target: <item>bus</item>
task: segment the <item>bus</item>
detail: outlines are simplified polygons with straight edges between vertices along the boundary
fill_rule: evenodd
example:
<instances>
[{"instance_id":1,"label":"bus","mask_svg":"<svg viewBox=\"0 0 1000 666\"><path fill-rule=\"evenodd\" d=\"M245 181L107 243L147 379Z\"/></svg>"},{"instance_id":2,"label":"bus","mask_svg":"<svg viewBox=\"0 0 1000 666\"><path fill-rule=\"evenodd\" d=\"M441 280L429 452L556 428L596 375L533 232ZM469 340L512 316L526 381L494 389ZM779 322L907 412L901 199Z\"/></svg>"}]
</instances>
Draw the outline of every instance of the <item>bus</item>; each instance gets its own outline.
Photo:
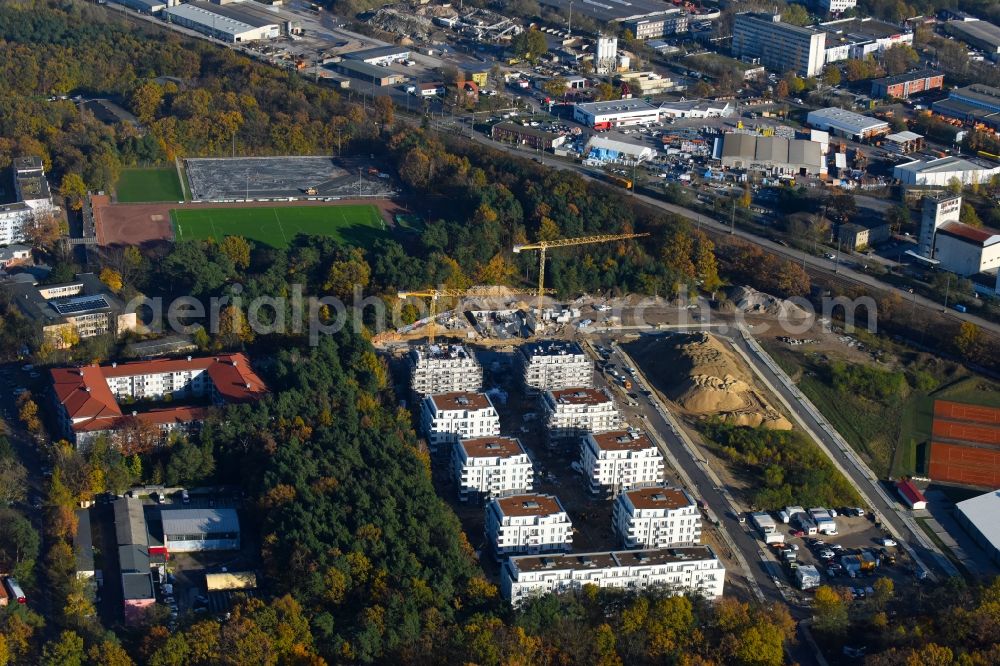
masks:
<instances>
[{"instance_id":1,"label":"bus","mask_svg":"<svg viewBox=\"0 0 1000 666\"><path fill-rule=\"evenodd\" d=\"M8 591L9 591L11 599L16 600L18 604L26 604L26 597L23 591L17 582L13 577L7 577L4 582Z\"/></svg>"}]
</instances>

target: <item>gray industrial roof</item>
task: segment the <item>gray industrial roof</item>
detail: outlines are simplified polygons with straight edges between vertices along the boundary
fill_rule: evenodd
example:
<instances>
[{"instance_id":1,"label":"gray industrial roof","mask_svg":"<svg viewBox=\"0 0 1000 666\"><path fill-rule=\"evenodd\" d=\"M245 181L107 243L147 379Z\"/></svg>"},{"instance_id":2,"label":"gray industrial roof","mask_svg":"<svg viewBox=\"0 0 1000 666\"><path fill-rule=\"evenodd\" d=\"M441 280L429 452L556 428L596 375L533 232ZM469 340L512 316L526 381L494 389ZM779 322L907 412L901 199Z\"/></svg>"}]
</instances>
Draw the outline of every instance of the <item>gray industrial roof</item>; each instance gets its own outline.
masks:
<instances>
[{"instance_id":1,"label":"gray industrial roof","mask_svg":"<svg viewBox=\"0 0 1000 666\"><path fill-rule=\"evenodd\" d=\"M800 165L822 165L823 163L821 144L812 140L795 139L788 142L788 163Z\"/></svg>"},{"instance_id":2,"label":"gray industrial roof","mask_svg":"<svg viewBox=\"0 0 1000 666\"><path fill-rule=\"evenodd\" d=\"M237 513L234 509L226 508L210 508L206 509L166 509L161 512L164 536L168 539L173 535L192 534L202 534L222 532L239 532L239 522Z\"/></svg>"},{"instance_id":3,"label":"gray industrial roof","mask_svg":"<svg viewBox=\"0 0 1000 666\"><path fill-rule=\"evenodd\" d=\"M618 111L652 110L658 108L640 99L630 99L626 100L613 100L597 102L593 102L577 104L577 107L590 113L604 113Z\"/></svg>"},{"instance_id":4,"label":"gray industrial roof","mask_svg":"<svg viewBox=\"0 0 1000 666\"><path fill-rule=\"evenodd\" d=\"M230 19L258 28L270 25L280 25L282 18L277 13L256 2L241 2L229 4L220 4L209 2L200 1L191 3L194 6Z\"/></svg>"},{"instance_id":5,"label":"gray industrial roof","mask_svg":"<svg viewBox=\"0 0 1000 666\"><path fill-rule=\"evenodd\" d=\"M756 153L756 136L748 134L726 134L723 141L722 157L740 157L746 159L753 159Z\"/></svg>"},{"instance_id":6,"label":"gray industrial roof","mask_svg":"<svg viewBox=\"0 0 1000 666\"><path fill-rule=\"evenodd\" d=\"M762 136L757 138L755 158L757 161L768 162L788 162L788 140L784 138L775 136Z\"/></svg>"},{"instance_id":7,"label":"gray industrial roof","mask_svg":"<svg viewBox=\"0 0 1000 666\"><path fill-rule=\"evenodd\" d=\"M143 600L156 598L154 596L151 573L126 573L122 575L123 591L123 596L125 600Z\"/></svg>"},{"instance_id":8,"label":"gray industrial roof","mask_svg":"<svg viewBox=\"0 0 1000 666\"><path fill-rule=\"evenodd\" d=\"M364 62L360 60L352 60L346 59L334 64L335 68L339 70L347 70L343 73L351 74L356 73L373 78L381 79L398 74L388 68Z\"/></svg>"},{"instance_id":9,"label":"gray industrial roof","mask_svg":"<svg viewBox=\"0 0 1000 666\"><path fill-rule=\"evenodd\" d=\"M412 49L408 47L389 46L375 47L344 54L345 58L362 61L368 59L395 56L402 57L411 53Z\"/></svg>"},{"instance_id":10,"label":"gray industrial roof","mask_svg":"<svg viewBox=\"0 0 1000 666\"><path fill-rule=\"evenodd\" d=\"M76 559L76 568L77 572L94 572L94 557L93 544L90 515L89 509L79 509L76 513L78 521L76 533L74 537L74 548Z\"/></svg>"},{"instance_id":11,"label":"gray industrial roof","mask_svg":"<svg viewBox=\"0 0 1000 666\"><path fill-rule=\"evenodd\" d=\"M256 29L256 26L223 15L217 12L219 5L211 5L211 10L191 4L181 4L163 10L168 16L175 16L212 29L217 32L233 35L239 35Z\"/></svg>"},{"instance_id":12,"label":"gray industrial roof","mask_svg":"<svg viewBox=\"0 0 1000 666\"><path fill-rule=\"evenodd\" d=\"M991 45L995 48L1000 48L1000 27L997 26L987 21L977 20L975 21L950 21L946 23L946 28L950 30Z\"/></svg>"},{"instance_id":13,"label":"gray industrial roof","mask_svg":"<svg viewBox=\"0 0 1000 666\"><path fill-rule=\"evenodd\" d=\"M961 502L957 503L956 506L969 522L975 526L979 531L995 548L1000 549L1000 522L997 518L1000 513L1000 490L995 490Z\"/></svg>"},{"instance_id":14,"label":"gray industrial roof","mask_svg":"<svg viewBox=\"0 0 1000 666\"><path fill-rule=\"evenodd\" d=\"M835 107L810 111L806 122L813 124L818 121L841 130L853 133L860 134L867 130L871 130L888 126L887 122Z\"/></svg>"},{"instance_id":15,"label":"gray industrial roof","mask_svg":"<svg viewBox=\"0 0 1000 666\"><path fill-rule=\"evenodd\" d=\"M137 571L138 572L148 572L150 567L150 559L147 547L138 545L121 545L118 549L119 568L123 572Z\"/></svg>"},{"instance_id":16,"label":"gray industrial roof","mask_svg":"<svg viewBox=\"0 0 1000 666\"><path fill-rule=\"evenodd\" d=\"M120 498L114 501L114 519L118 546L136 544L144 546L148 545L147 529L141 500L134 498Z\"/></svg>"}]
</instances>

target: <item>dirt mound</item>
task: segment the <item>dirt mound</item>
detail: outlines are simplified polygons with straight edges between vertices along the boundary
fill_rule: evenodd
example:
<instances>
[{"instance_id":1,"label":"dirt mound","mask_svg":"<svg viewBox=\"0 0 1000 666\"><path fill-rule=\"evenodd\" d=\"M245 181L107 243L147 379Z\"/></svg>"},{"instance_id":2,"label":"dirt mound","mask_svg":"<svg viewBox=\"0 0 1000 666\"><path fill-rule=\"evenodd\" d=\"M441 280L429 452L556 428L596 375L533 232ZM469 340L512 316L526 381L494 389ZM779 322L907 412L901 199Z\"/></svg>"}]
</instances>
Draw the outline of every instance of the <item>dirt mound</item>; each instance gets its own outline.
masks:
<instances>
[{"instance_id":1,"label":"dirt mound","mask_svg":"<svg viewBox=\"0 0 1000 666\"><path fill-rule=\"evenodd\" d=\"M727 290L727 296L736 310L744 313L766 315L787 318L804 318L809 314L796 304L746 286L736 286Z\"/></svg>"},{"instance_id":2,"label":"dirt mound","mask_svg":"<svg viewBox=\"0 0 1000 666\"><path fill-rule=\"evenodd\" d=\"M768 403L753 385L739 358L714 336L706 333L642 338L629 346L647 369L647 376L672 400L688 413L697 416L717 416L732 424L786 430L792 429L791 423Z\"/></svg>"}]
</instances>

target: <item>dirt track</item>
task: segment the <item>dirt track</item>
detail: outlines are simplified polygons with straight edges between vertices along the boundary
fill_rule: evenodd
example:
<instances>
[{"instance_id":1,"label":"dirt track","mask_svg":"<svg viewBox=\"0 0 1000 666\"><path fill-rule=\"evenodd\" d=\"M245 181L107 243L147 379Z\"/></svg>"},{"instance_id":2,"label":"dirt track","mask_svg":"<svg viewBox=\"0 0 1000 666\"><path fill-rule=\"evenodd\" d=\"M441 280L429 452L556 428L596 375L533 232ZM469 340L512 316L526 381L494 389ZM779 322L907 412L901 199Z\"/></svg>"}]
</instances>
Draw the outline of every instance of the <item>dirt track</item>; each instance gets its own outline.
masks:
<instances>
[{"instance_id":1,"label":"dirt track","mask_svg":"<svg viewBox=\"0 0 1000 666\"><path fill-rule=\"evenodd\" d=\"M150 247L173 241L174 237L169 211L181 209L321 206L354 205L372 205L378 208L387 225L394 226L394 215L410 212L395 201L384 199L347 199L334 202L310 201L231 203L196 203L112 204L108 196L94 195L92 200L98 244L102 246L119 246L132 245L142 247Z\"/></svg>"}]
</instances>

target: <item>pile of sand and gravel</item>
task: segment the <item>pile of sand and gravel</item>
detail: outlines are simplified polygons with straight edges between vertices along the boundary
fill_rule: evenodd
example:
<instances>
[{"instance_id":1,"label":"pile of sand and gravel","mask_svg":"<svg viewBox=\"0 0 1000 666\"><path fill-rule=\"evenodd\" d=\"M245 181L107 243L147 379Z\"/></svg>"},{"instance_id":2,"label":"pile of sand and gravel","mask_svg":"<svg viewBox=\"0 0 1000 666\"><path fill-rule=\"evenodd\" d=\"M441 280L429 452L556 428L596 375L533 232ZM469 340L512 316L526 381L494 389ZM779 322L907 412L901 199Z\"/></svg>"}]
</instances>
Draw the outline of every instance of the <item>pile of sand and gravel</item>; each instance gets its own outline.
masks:
<instances>
[{"instance_id":1,"label":"pile of sand and gravel","mask_svg":"<svg viewBox=\"0 0 1000 666\"><path fill-rule=\"evenodd\" d=\"M647 375L667 396L689 414L697 416L716 416L731 424L755 427L762 426L773 429L790 430L793 426L781 413L774 409L754 386L740 359L714 336L705 332L672 336L643 338L630 345L630 351L641 359Z\"/></svg>"},{"instance_id":2,"label":"pile of sand and gravel","mask_svg":"<svg viewBox=\"0 0 1000 666\"><path fill-rule=\"evenodd\" d=\"M746 286L735 286L727 289L727 297L734 308L741 313L763 315L784 318L800 319L808 316L808 312L794 303L754 289Z\"/></svg>"}]
</instances>

